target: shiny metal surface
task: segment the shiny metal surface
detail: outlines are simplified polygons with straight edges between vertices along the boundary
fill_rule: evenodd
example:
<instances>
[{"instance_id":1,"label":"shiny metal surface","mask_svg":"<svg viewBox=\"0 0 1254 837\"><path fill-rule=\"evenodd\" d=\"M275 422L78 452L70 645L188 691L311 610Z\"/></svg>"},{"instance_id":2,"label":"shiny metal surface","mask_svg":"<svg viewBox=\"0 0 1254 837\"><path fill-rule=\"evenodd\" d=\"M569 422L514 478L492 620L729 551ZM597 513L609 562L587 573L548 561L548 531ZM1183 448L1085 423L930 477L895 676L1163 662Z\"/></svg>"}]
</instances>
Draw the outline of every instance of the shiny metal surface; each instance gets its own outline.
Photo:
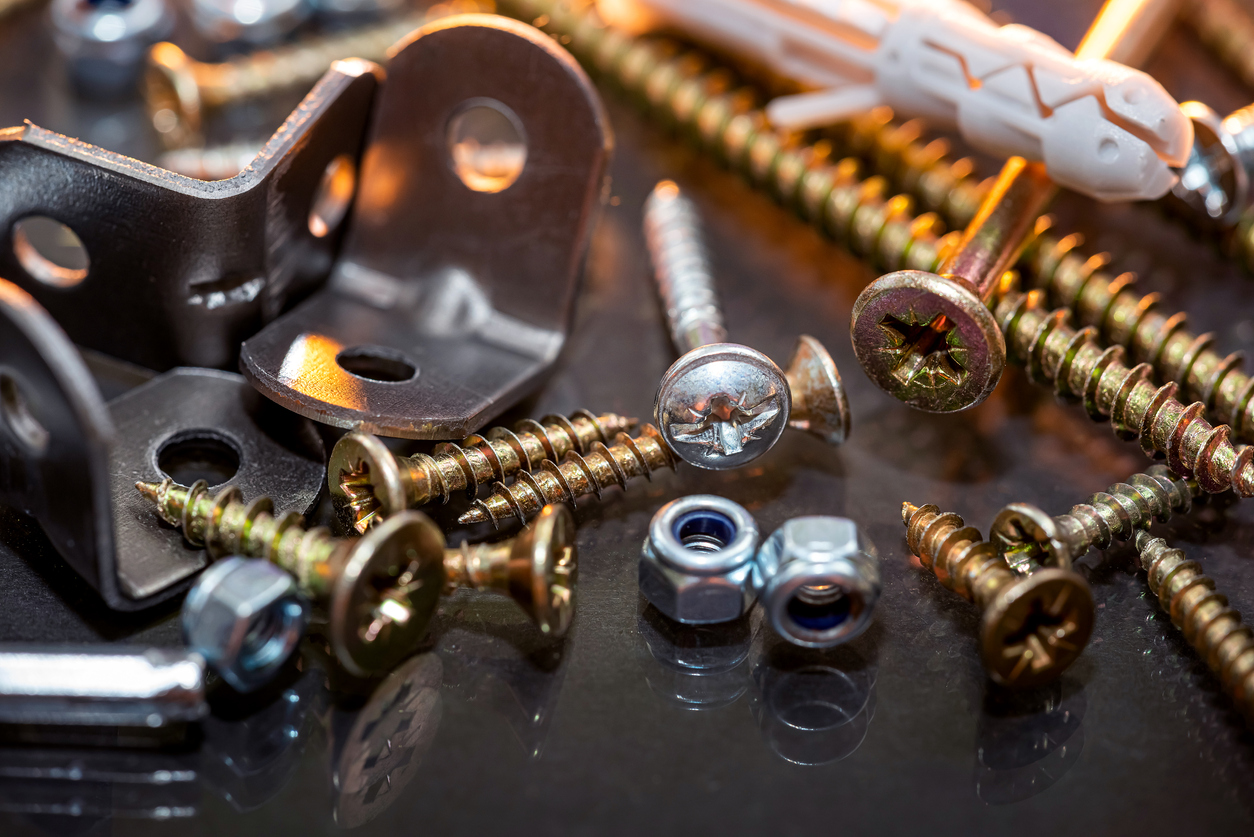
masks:
<instances>
[{"instance_id":1,"label":"shiny metal surface","mask_svg":"<svg viewBox=\"0 0 1254 837\"><path fill-rule=\"evenodd\" d=\"M591 227L602 199L610 136L599 96L573 58L534 28L498 16L460 16L432 23L396 47L388 64L388 78L374 107L345 244L327 288L243 343L240 367L258 389L288 409L329 425L402 438L447 439L468 436L532 389L553 366L565 342ZM463 153L491 168L512 157L474 157L501 148L489 137L453 143L455 117L485 107L506 116L523 140L525 160L511 185L469 185L457 172L455 156Z\"/></svg>"},{"instance_id":2,"label":"shiny metal surface","mask_svg":"<svg viewBox=\"0 0 1254 837\"><path fill-rule=\"evenodd\" d=\"M752 581L773 629L786 640L805 647L823 648L841 645L858 637L871 625L881 590L878 553L852 520L823 516L806 516L788 520L766 539L755 557Z\"/></svg>"},{"instance_id":3,"label":"shiny metal surface","mask_svg":"<svg viewBox=\"0 0 1254 837\"><path fill-rule=\"evenodd\" d=\"M203 658L193 653L152 648L111 648L104 646L40 646L0 645L0 724L24 724L161 727L174 723L198 720L209 711L204 699L205 664Z\"/></svg>"},{"instance_id":4,"label":"shiny metal surface","mask_svg":"<svg viewBox=\"0 0 1254 837\"><path fill-rule=\"evenodd\" d=\"M750 583L759 537L758 524L743 506L715 495L691 495L669 502L654 514L638 561L640 593L666 616L681 623L698 625L731 621L743 615L755 598Z\"/></svg>"},{"instance_id":5,"label":"shiny metal surface","mask_svg":"<svg viewBox=\"0 0 1254 837\"><path fill-rule=\"evenodd\" d=\"M172 34L176 16L167 0L55 0L49 5L48 14L57 47L67 59L71 82L86 96L107 99L123 98L132 92L138 80L148 46Z\"/></svg>"},{"instance_id":6,"label":"shiny metal surface","mask_svg":"<svg viewBox=\"0 0 1254 837\"><path fill-rule=\"evenodd\" d=\"M1053 688L1010 697L988 683L978 660L978 614L911 561L896 511L908 497L955 509L984 529L1008 501L1029 502L1053 513L1146 467L1144 454L1012 367L990 399L963 415L924 415L883 394L859 372L845 335L852 301L878 273L801 223L789 212L641 118L632 103L605 88L618 144L612 198L593 240L586 285L566 354L534 401L503 420L590 406L636 416L648 410L659 377L675 355L655 302L638 219L653 183L678 171L701 211L733 334L782 362L799 330L823 339L839 364L859 427L839 450L802 434L785 434L770 456L739 472L665 471L579 507L580 609L555 669L552 652L513 601L466 592L445 601L431 631L444 667L439 728L400 794L377 785L378 815L351 834L388 837L414 834L483 835L521 826L537 833L657 834L826 833L837 810L844 831L942 836L1134 833L1148 837L1247 833L1254 828L1254 746L1219 686L1152 596L1130 550L1092 551L1074 564L1091 585L1098 608L1093 641ZM708 709L693 712L665 693L669 669L655 661L640 616L673 626L639 597L636 561L653 512L664 502L691 493L717 493L749 507L766 533L798 515L841 515L858 521L880 550L883 590L875 624L851 644L824 651L795 647L762 629L774 652L750 642L721 689L711 673ZM1060 229L1086 231L1088 252L1111 250L1110 276L1138 271L1143 292L1160 292L1167 313L1186 308L1197 333L1215 330L1219 351L1254 349L1254 287L1239 269L1146 206L1100 207L1063 195L1056 206ZM0 511L0 637L177 643L177 623L168 618L119 623L90 608L93 592L64 566L29 520ZM259 795L243 815L207 781L199 790L197 816L173 827L190 836L345 835L333 818L332 762L341 750L307 714L286 781L253 779ZM1202 508L1158 531L1203 566L1238 610L1254 611L1254 506L1238 502L1222 517ZM0 25L0 67L23 88L0 100L0 125L25 117L72 134L106 130L100 113L73 111L37 75L57 60ZM1176 28L1147 67L1179 99L1198 98L1226 113L1251 101L1249 91L1229 80L1187 30ZM76 817L9 809L0 818L5 837L77 833L138 837L172 827L130 820L121 793L108 799L84 795L85 808L103 812ZM1099 4L1016 2L993 4L1073 47ZM278 690L244 706L221 707L224 724L273 713L276 727L251 729L248 740L276 747L293 716L277 710ZM351 726L361 703L336 694L339 731ZM828 669L806 690L788 673L811 666ZM665 652L689 660L732 636ZM776 727L764 710L768 692L790 722ZM456 497L437 516L455 538ZM262 758L237 745L232 761L261 767ZM73 788L40 798L69 811ZM679 673L687 695L699 699L701 686ZM977 179L998 170L979 160ZM844 727L836 719L866 704Z\"/></svg>"},{"instance_id":7,"label":"shiny metal surface","mask_svg":"<svg viewBox=\"0 0 1254 837\"><path fill-rule=\"evenodd\" d=\"M205 658L208 665L238 691L249 692L265 686L284 665L303 636L309 620L309 604L299 592L291 575L267 561L232 557L217 562L200 575L185 599L181 613L184 641L189 649Z\"/></svg>"}]
</instances>

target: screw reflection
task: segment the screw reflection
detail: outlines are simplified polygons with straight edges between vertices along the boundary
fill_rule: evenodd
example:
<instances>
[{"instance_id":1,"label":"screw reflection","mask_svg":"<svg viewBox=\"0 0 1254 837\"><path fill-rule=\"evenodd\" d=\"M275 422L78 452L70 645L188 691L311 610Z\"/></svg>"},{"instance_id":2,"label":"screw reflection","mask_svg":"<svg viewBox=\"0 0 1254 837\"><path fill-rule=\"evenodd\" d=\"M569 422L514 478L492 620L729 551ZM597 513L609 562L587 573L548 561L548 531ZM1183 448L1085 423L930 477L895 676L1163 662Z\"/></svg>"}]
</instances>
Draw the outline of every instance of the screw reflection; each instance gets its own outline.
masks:
<instances>
[{"instance_id":1,"label":"screw reflection","mask_svg":"<svg viewBox=\"0 0 1254 837\"><path fill-rule=\"evenodd\" d=\"M1055 783L1075 765L1083 748L1084 740L1082 722L1086 709L1083 687L1074 681L1065 678L1038 689L1024 693L1014 693L992 687L987 692L977 726L975 788L977 796L989 806L1014 804L1038 795Z\"/></svg>"}]
</instances>

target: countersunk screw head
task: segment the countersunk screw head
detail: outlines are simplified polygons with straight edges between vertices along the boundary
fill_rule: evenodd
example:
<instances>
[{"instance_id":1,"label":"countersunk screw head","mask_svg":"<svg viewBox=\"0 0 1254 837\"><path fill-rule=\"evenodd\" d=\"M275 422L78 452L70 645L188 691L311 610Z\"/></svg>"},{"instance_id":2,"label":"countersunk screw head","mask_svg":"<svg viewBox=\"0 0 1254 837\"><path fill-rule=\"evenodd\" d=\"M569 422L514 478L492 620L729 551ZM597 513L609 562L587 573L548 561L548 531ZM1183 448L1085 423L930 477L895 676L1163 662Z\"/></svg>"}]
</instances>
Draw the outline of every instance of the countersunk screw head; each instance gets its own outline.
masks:
<instances>
[{"instance_id":1,"label":"countersunk screw head","mask_svg":"<svg viewBox=\"0 0 1254 837\"><path fill-rule=\"evenodd\" d=\"M510 584L512 597L526 610L544 634L561 637L566 633L574 614L574 594L577 572L574 517L568 506L559 504L546 506L534 522L515 539L510 558Z\"/></svg>"},{"instance_id":2,"label":"countersunk screw head","mask_svg":"<svg viewBox=\"0 0 1254 837\"><path fill-rule=\"evenodd\" d=\"M660 383L655 402L656 421L666 442L679 457L699 468L719 470L741 467L769 450L787 427L792 406L788 380L776 364L760 352L739 344L719 343L699 347L685 354L668 369Z\"/></svg>"},{"instance_id":3,"label":"countersunk screw head","mask_svg":"<svg viewBox=\"0 0 1254 837\"><path fill-rule=\"evenodd\" d=\"M381 440L368 433L355 431L346 435L334 446L328 465L330 495L338 517L346 531L366 532L377 517L388 517L407 508L406 493L397 459Z\"/></svg>"},{"instance_id":4,"label":"countersunk screw head","mask_svg":"<svg viewBox=\"0 0 1254 837\"><path fill-rule=\"evenodd\" d=\"M1005 339L991 311L974 292L955 281L924 271L902 270L878 278L859 295L853 310L851 333L854 350L865 372L879 387L910 406L928 412L956 412L981 403L994 389L1006 365Z\"/></svg>"},{"instance_id":5,"label":"countersunk screw head","mask_svg":"<svg viewBox=\"0 0 1254 837\"><path fill-rule=\"evenodd\" d=\"M429 518L419 512L403 511L379 524L354 544L336 580L329 605L330 638L337 657L351 673L361 676L392 669L415 649L424 634L445 584L443 533Z\"/></svg>"},{"instance_id":6,"label":"countersunk screw head","mask_svg":"<svg viewBox=\"0 0 1254 837\"><path fill-rule=\"evenodd\" d=\"M980 644L983 663L991 678L999 684L1017 688L1030 688L1052 681L1079 656L1089 640L1093 626L1094 603L1089 585L1072 571L1047 567L1021 579L999 591L984 611L981 621Z\"/></svg>"},{"instance_id":7,"label":"countersunk screw head","mask_svg":"<svg viewBox=\"0 0 1254 837\"><path fill-rule=\"evenodd\" d=\"M1071 569L1074 557L1069 546L1061 536L1057 521L1037 507L1029 504L1016 503L1006 506L998 515L991 526L989 539L996 547L1011 569L1020 574L1026 574L1045 566Z\"/></svg>"},{"instance_id":8,"label":"countersunk screw head","mask_svg":"<svg viewBox=\"0 0 1254 837\"><path fill-rule=\"evenodd\" d=\"M839 372L830 354L818 340L808 335L800 335L788 365L786 375L793 400L793 407L789 417L789 426L815 435L832 445L842 444L849 435L851 422L850 410Z\"/></svg>"}]
</instances>

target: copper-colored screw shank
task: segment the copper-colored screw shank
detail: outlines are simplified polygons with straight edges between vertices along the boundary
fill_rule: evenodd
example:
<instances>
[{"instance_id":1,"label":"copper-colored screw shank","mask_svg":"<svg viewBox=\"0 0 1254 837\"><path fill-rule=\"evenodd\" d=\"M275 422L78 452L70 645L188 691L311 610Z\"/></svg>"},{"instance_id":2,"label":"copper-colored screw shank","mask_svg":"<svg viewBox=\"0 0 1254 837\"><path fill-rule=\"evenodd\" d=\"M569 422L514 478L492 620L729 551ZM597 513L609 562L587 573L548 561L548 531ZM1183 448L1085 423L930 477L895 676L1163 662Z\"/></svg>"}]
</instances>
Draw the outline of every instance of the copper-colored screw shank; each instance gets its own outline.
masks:
<instances>
[{"instance_id":1,"label":"copper-colored screw shank","mask_svg":"<svg viewBox=\"0 0 1254 837\"><path fill-rule=\"evenodd\" d=\"M990 539L1011 567L1025 572L1042 565L1068 568L1092 547L1106 549L1115 539L1125 541L1155 521L1165 521L1174 514L1186 514L1201 490L1196 480L1175 478L1164 465L1155 465L1149 469L1090 497L1087 502L1076 505L1066 514L1050 517L1034 505L1019 503L1010 504L1001 511L990 528Z\"/></svg>"},{"instance_id":2,"label":"copper-colored screw shank","mask_svg":"<svg viewBox=\"0 0 1254 837\"><path fill-rule=\"evenodd\" d=\"M474 498L480 485L490 480L503 481L523 470L533 470L546 460L559 461L569 453L587 453L595 443L608 443L619 434L634 429L638 420L613 414L598 415L579 410L568 417L553 415L517 423L513 431L500 426L466 439L459 445L444 443L437 446L434 455L419 454L411 457L397 457L376 437L358 430L345 435L334 447L328 465L328 483L333 504L345 526L363 532L379 520L397 512L435 502L447 502L452 493L463 490Z\"/></svg>"},{"instance_id":3,"label":"copper-colored screw shank","mask_svg":"<svg viewBox=\"0 0 1254 837\"><path fill-rule=\"evenodd\" d=\"M966 527L960 515L941 512L936 505L915 506L905 502L901 510L910 549L944 586L976 604L982 612L980 636L981 660L990 677L1001 685L1029 688L1056 679L1080 654L1090 638L1096 610L1088 583L1074 571L1055 568L1044 569L1026 576L1017 575L974 527Z\"/></svg>"},{"instance_id":4,"label":"copper-colored screw shank","mask_svg":"<svg viewBox=\"0 0 1254 837\"><path fill-rule=\"evenodd\" d=\"M312 85L337 60L352 58L383 62L390 47L408 33L437 18L452 14L492 11L490 0L454 0L434 5L424 13L238 57L221 63L203 63L190 58L176 44L165 42L154 45L149 53L145 95L153 123L168 147L176 148L199 143L204 112L233 102L272 95L280 91Z\"/></svg>"},{"instance_id":5,"label":"copper-colored screw shank","mask_svg":"<svg viewBox=\"0 0 1254 837\"><path fill-rule=\"evenodd\" d=\"M1134 544L1138 551L1141 568L1145 570L1149 587L1173 622L1220 680L1224 689L1250 722L1254 724L1254 632L1242 622L1240 613L1229 607L1227 598L1217 591L1215 581L1203 574L1200 564L1188 559L1181 550L1170 548L1162 538L1153 538L1147 530L1136 532Z\"/></svg>"},{"instance_id":6,"label":"copper-colored screw shank","mask_svg":"<svg viewBox=\"0 0 1254 837\"><path fill-rule=\"evenodd\" d=\"M304 595L326 607L330 618L330 639L338 659L350 671L361 676L388 670L414 650L425 632L441 592L460 583L513 596L545 632L561 635L568 627L573 611L573 594L576 572L573 517L564 506L545 510L534 527L507 543L446 550L442 533L427 516L411 511L397 514L359 539L336 539L324 528L306 529L301 515L291 512L275 516L271 499L262 496L246 504L235 486L210 495L204 480L184 488L167 479L161 483L138 483L137 490L155 503L162 520L179 527L190 544L206 547L211 556L239 555L270 560L294 575Z\"/></svg>"},{"instance_id":7,"label":"copper-colored screw shank","mask_svg":"<svg viewBox=\"0 0 1254 837\"><path fill-rule=\"evenodd\" d=\"M676 459L655 427L646 423L636 438L620 433L612 447L595 442L586 457L571 450L560 465L548 460L534 473L522 471L513 485L496 484L493 491L487 498L475 501L472 507L458 519L461 524L491 522L495 528L511 516L522 522L529 520L547 504L574 503L578 497L594 494L599 498L605 487L616 484L624 488L629 479L641 476L651 479L651 473L661 468L673 468Z\"/></svg>"}]
</instances>

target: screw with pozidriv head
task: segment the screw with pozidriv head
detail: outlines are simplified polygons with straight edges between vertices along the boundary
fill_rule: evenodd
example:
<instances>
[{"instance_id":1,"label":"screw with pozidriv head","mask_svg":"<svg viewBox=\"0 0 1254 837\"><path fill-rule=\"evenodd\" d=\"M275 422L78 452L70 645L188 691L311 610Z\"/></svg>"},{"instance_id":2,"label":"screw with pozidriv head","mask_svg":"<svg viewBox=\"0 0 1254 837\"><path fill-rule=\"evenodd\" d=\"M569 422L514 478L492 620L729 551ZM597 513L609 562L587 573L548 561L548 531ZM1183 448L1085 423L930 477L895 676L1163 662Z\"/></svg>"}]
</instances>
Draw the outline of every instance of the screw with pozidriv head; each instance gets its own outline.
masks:
<instances>
[{"instance_id":1,"label":"screw with pozidriv head","mask_svg":"<svg viewBox=\"0 0 1254 837\"><path fill-rule=\"evenodd\" d=\"M436 447L434 455L396 456L375 436L359 431L348 433L334 446L328 465L328 486L338 514L344 525L362 532L390 514L434 502L446 502L452 493L465 490L473 499L480 485L491 478L500 482L522 470L533 470L546 461L559 461L570 452L588 453L595 443L607 444L620 433L632 431L638 420L613 414L597 416L587 411L578 411L567 417L552 414L538 421L523 420L512 431L500 426L468 438L458 445L444 443Z\"/></svg>"},{"instance_id":2,"label":"screw with pozidriv head","mask_svg":"<svg viewBox=\"0 0 1254 837\"><path fill-rule=\"evenodd\" d=\"M976 604L981 609L980 648L982 663L991 678L1002 685L1029 688L1055 679L1081 654L1092 632L1096 610L1090 588L1081 576L1070 570L1048 568L1025 576L1017 575L975 528L965 527L962 516L942 512L934 505L916 506L905 502L901 510L910 549L944 586Z\"/></svg>"},{"instance_id":3,"label":"screw with pozidriv head","mask_svg":"<svg viewBox=\"0 0 1254 837\"><path fill-rule=\"evenodd\" d=\"M786 427L805 430L831 444L841 444L849 433L849 409L839 374L827 350L814 338L801 335L786 373L760 351L739 344L729 343L695 209L673 181L661 181L645 203L644 224L648 246L675 345L684 353L662 376L655 400L655 417L664 439L680 458L698 467L719 470L744 466L772 448Z\"/></svg>"},{"instance_id":4,"label":"screw with pozidriv head","mask_svg":"<svg viewBox=\"0 0 1254 837\"><path fill-rule=\"evenodd\" d=\"M405 511L372 528L363 538L337 539L324 528L307 529L301 516L293 511L275 516L271 499L262 496L246 504L234 486L210 495L204 480L184 488L167 479L161 483L137 483L137 490L155 503L162 520L179 527L190 544L205 546L211 556L236 555L268 559L294 575L304 596L327 607L330 623L330 641L341 664L353 674L366 675L389 670L417 648L442 594L462 585L513 596L545 633L561 636L571 621L577 566L573 519L568 508L556 506L543 510L533 527L508 542L446 549L443 534L430 519L418 512Z\"/></svg>"},{"instance_id":5,"label":"screw with pozidriv head","mask_svg":"<svg viewBox=\"0 0 1254 837\"><path fill-rule=\"evenodd\" d=\"M1090 497L1087 502L1076 505L1066 514L1051 517L1034 505L1020 503L1009 504L999 513L991 527L989 539L1012 567L1024 572L1043 565L1068 568L1092 547L1104 549L1115 540L1129 540L1139 530L1156 521L1165 521L1174 514L1186 514L1202 489L1195 480L1175 477L1164 465L1155 465L1149 469Z\"/></svg>"}]
</instances>

